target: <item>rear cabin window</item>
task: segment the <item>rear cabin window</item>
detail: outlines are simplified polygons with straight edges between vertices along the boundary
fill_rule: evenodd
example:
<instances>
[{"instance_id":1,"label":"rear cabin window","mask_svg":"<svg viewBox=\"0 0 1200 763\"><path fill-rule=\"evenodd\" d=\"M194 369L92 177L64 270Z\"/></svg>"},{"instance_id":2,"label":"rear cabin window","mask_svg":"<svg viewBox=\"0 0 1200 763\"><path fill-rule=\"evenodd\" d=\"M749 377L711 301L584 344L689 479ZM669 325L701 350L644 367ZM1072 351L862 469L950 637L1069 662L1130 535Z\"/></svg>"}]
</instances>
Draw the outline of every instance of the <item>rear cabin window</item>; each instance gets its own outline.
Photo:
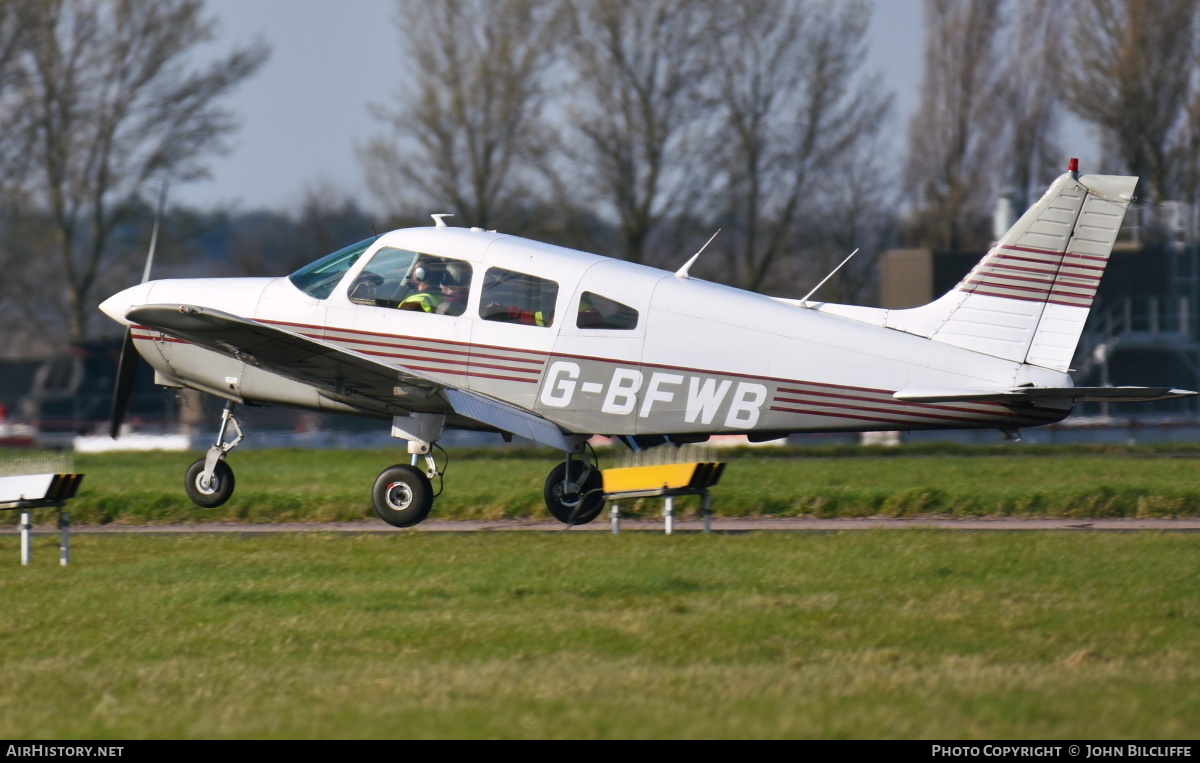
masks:
<instances>
[{"instance_id":1,"label":"rear cabin window","mask_svg":"<svg viewBox=\"0 0 1200 763\"><path fill-rule=\"evenodd\" d=\"M436 257L398 248L384 247L378 251L351 285L347 294L351 302L357 304L436 314L458 316L464 313L473 271L470 264L460 260Z\"/></svg>"},{"instance_id":2,"label":"rear cabin window","mask_svg":"<svg viewBox=\"0 0 1200 763\"><path fill-rule=\"evenodd\" d=\"M527 274L500 268L490 268L485 274L480 305L480 316L485 320L506 322L547 327L553 324L555 303L558 295L558 284L553 281Z\"/></svg>"},{"instance_id":3,"label":"rear cabin window","mask_svg":"<svg viewBox=\"0 0 1200 763\"><path fill-rule=\"evenodd\" d=\"M591 292L584 292L580 299L576 323L577 328L592 329L630 330L636 328L638 320L638 310L616 301Z\"/></svg>"}]
</instances>

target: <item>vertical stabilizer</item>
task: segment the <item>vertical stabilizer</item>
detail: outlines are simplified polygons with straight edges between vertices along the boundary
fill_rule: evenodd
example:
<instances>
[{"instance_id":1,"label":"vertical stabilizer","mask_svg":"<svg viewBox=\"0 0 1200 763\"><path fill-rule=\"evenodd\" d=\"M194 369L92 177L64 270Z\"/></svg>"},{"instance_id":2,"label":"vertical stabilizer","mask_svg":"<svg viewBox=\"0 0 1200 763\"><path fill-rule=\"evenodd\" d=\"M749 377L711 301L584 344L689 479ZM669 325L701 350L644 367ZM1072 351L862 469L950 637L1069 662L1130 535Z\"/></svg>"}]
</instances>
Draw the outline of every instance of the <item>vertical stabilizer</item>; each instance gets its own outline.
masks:
<instances>
[{"instance_id":1,"label":"vertical stabilizer","mask_svg":"<svg viewBox=\"0 0 1200 763\"><path fill-rule=\"evenodd\" d=\"M1038 202L1033 205L954 289L933 303L914 309L888 312L887 326L993 356L1067 372L1136 183L1137 177L1081 175L1073 170L1059 177Z\"/></svg>"}]
</instances>

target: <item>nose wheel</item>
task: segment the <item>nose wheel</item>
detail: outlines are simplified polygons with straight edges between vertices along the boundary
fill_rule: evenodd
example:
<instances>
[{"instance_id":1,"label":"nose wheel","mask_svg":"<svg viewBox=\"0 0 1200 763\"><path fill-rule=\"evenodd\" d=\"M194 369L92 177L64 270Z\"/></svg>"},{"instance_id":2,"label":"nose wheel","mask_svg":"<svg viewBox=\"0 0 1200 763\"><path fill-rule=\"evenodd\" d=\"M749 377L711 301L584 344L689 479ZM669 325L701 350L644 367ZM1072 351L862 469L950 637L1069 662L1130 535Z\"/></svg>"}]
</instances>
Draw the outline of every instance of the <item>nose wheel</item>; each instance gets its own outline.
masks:
<instances>
[{"instance_id":1,"label":"nose wheel","mask_svg":"<svg viewBox=\"0 0 1200 763\"><path fill-rule=\"evenodd\" d=\"M188 496L194 503L203 508L214 508L222 505L228 501L234 491L235 481L233 471L224 459L227 453L239 444L243 438L242 431L234 413L236 407L233 402L227 402L222 414L222 420L215 444L211 446L205 457L191 464L186 473L184 483L185 490ZM233 433L233 439L226 442L226 435Z\"/></svg>"},{"instance_id":2,"label":"nose wheel","mask_svg":"<svg viewBox=\"0 0 1200 763\"><path fill-rule=\"evenodd\" d=\"M187 470L184 483L185 490L189 498L196 504L204 508L214 508L224 504L232 495L235 485L234 473L229 465L224 461L217 461L210 477L205 474L206 460L202 458L194 462Z\"/></svg>"}]
</instances>

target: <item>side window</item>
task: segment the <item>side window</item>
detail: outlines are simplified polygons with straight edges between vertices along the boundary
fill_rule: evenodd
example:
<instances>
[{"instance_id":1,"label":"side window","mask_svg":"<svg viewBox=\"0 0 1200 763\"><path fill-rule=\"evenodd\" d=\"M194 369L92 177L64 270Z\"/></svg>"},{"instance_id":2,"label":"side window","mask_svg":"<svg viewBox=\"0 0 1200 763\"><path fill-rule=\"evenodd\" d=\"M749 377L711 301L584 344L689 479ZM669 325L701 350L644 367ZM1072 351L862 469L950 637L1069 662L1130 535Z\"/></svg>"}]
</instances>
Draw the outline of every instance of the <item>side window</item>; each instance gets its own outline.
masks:
<instances>
[{"instance_id":1,"label":"side window","mask_svg":"<svg viewBox=\"0 0 1200 763\"><path fill-rule=\"evenodd\" d=\"M580 299L576 323L577 328L628 330L636 328L638 320L638 311L628 306L597 294L585 291Z\"/></svg>"},{"instance_id":2,"label":"side window","mask_svg":"<svg viewBox=\"0 0 1200 763\"><path fill-rule=\"evenodd\" d=\"M485 275L480 305L480 316L486 320L508 322L548 327L553 323L555 304L559 288L556 282L530 275L500 268L490 268Z\"/></svg>"},{"instance_id":3,"label":"side window","mask_svg":"<svg viewBox=\"0 0 1200 763\"><path fill-rule=\"evenodd\" d=\"M400 301L409 293L408 284L414 263L419 255L415 252L385 246L378 251L350 286L347 294L350 301L358 304L385 307L397 307Z\"/></svg>"},{"instance_id":4,"label":"side window","mask_svg":"<svg viewBox=\"0 0 1200 763\"><path fill-rule=\"evenodd\" d=\"M348 290L348 297L353 303L396 309L456 316L464 313L472 275L472 268L468 262L447 258L442 258L394 248L383 248L375 255Z\"/></svg>"}]
</instances>

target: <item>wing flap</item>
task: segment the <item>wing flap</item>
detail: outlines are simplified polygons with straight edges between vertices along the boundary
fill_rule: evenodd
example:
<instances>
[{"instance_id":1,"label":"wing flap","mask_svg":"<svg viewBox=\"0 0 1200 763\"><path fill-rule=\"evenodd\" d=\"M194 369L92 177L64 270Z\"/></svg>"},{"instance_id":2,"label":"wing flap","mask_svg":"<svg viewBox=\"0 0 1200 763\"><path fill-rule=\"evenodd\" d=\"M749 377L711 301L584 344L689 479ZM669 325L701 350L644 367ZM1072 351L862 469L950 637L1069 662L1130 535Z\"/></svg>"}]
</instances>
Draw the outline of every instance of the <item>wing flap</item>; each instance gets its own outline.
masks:
<instances>
[{"instance_id":1,"label":"wing flap","mask_svg":"<svg viewBox=\"0 0 1200 763\"><path fill-rule=\"evenodd\" d=\"M451 389L446 393L456 413L487 424L520 437L570 453L574 449L559 427L548 420L525 410L474 392L456 389Z\"/></svg>"},{"instance_id":2,"label":"wing flap","mask_svg":"<svg viewBox=\"0 0 1200 763\"><path fill-rule=\"evenodd\" d=\"M1143 402L1170 399L1196 395L1198 392L1164 387L1125 387L1021 387L1002 389L967 388L961 389L912 389L896 391L893 395L895 399L907 402L933 403L952 402L973 402L1034 403L1042 401L1067 399L1077 402Z\"/></svg>"}]
</instances>

